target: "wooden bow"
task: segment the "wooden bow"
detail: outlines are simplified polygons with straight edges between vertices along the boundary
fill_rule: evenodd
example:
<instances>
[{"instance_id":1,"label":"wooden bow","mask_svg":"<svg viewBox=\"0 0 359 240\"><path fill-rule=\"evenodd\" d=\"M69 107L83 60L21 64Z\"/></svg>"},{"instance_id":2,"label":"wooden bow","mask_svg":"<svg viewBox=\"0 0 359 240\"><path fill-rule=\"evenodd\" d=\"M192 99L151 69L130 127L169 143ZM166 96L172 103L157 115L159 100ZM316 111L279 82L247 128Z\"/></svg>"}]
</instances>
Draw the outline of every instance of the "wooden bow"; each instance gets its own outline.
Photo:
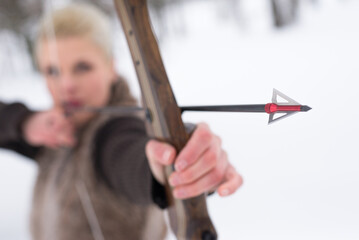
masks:
<instances>
[{"instance_id":1,"label":"wooden bow","mask_svg":"<svg viewBox=\"0 0 359 240\"><path fill-rule=\"evenodd\" d=\"M181 111L177 104L167 76L159 50L158 45L153 33L150 22L147 4L147 0L114 0L117 12L120 18L126 36L141 89L145 109L148 109L149 114L147 124L149 133L159 140L167 142L174 146L179 153L182 150L190 137L186 132L181 116ZM169 206L168 210L171 228L179 240L213 240L217 239L217 234L207 212L206 197L204 194L200 196L186 200L181 200L175 199L172 195L172 190L167 181L166 189ZM164 168L167 179L174 170L173 166Z\"/></svg>"}]
</instances>

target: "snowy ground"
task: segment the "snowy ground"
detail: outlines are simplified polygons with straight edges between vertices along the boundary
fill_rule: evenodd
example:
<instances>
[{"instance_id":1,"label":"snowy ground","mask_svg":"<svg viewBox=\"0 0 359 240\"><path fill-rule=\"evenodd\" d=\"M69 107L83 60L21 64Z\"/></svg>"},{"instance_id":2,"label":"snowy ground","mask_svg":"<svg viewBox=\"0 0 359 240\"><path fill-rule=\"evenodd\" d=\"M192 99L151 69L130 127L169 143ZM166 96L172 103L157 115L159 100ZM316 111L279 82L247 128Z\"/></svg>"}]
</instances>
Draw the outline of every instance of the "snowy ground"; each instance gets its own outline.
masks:
<instances>
[{"instance_id":1,"label":"snowy ground","mask_svg":"<svg viewBox=\"0 0 359 240\"><path fill-rule=\"evenodd\" d=\"M340 1L327 0L314 8L305 7L300 22L292 28L273 31L265 20L264 1L243 1L247 22L242 28L226 20L219 20L212 10L214 6L203 3L194 3L184 9L188 28L186 36L180 37L174 35L162 45L162 52L171 82L180 105L266 103L270 101L272 88L276 88L298 101L311 106L313 110L307 113L301 113L272 125L267 126L267 116L262 114L204 113L185 113L184 120L193 122L206 121L220 136L232 162L245 178L244 186L233 196L224 199L214 196L209 199L209 210L221 239L230 240L260 240L265 239L286 240L290 239L321 240L359 240L359 153L357 148L359 137L359 116L356 105L359 101L358 79L359 75L358 61L359 51L359 2L354 0ZM36 166L29 160L21 159L11 152L0 151L0 239L13 240L28 239L27 223L31 197L31 191L36 173ZM18 76L14 79L9 77L0 79L0 99L5 100L22 100L38 110L50 105L44 86L38 76ZM138 90L125 46L122 42L116 47L121 53L119 68L130 79L137 95ZM25 86L21 91L18 86Z\"/></svg>"}]
</instances>

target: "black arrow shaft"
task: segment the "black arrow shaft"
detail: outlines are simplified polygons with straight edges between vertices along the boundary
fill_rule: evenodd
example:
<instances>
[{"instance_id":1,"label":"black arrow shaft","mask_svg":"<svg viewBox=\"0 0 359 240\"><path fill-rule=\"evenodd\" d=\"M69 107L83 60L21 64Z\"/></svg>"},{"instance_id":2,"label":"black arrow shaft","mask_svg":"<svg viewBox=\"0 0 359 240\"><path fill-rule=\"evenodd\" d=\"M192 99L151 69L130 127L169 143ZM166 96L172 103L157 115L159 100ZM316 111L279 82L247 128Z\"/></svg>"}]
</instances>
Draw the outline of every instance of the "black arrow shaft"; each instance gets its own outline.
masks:
<instances>
[{"instance_id":1,"label":"black arrow shaft","mask_svg":"<svg viewBox=\"0 0 359 240\"><path fill-rule=\"evenodd\" d=\"M205 106L189 106L179 107L181 110L181 112L188 111L226 112L247 112L260 113L265 112L269 113L282 112L306 112L312 109L308 106L304 105L288 105L266 104L253 104L249 105L227 105ZM111 107L99 108L91 107L73 108L69 108L67 112L70 114L79 111L85 111L90 112L112 114L110 113L123 114L127 114L137 112L143 112L149 115L148 109L140 107L134 106L115 106Z\"/></svg>"},{"instance_id":2,"label":"black arrow shaft","mask_svg":"<svg viewBox=\"0 0 359 240\"><path fill-rule=\"evenodd\" d=\"M266 104L253 104L251 105L228 105L208 106L188 106L180 107L182 111L182 112L187 111L206 111L225 112L266 112L265 109Z\"/></svg>"}]
</instances>

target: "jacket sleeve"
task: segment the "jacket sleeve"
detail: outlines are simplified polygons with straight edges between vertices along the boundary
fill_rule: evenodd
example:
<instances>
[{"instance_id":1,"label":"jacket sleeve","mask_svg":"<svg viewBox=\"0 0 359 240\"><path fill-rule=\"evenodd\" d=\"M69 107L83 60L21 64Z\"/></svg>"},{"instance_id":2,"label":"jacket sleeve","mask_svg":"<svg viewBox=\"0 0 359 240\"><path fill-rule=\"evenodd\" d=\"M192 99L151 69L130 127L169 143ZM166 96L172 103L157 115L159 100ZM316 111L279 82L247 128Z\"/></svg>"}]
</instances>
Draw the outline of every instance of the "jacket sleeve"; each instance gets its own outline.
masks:
<instances>
[{"instance_id":1,"label":"jacket sleeve","mask_svg":"<svg viewBox=\"0 0 359 240\"><path fill-rule=\"evenodd\" d=\"M145 154L145 146L149 138L146 133L144 122L139 119L132 117L123 117L111 120L100 129L95 137L95 146L94 153L95 169L98 174L109 186L117 194L125 196L131 201L136 203L145 205L155 203L162 209L168 206L164 187L159 183L155 179L152 175L147 158Z\"/></svg>"},{"instance_id":2,"label":"jacket sleeve","mask_svg":"<svg viewBox=\"0 0 359 240\"><path fill-rule=\"evenodd\" d=\"M38 152L39 148L31 146L24 140L22 135L21 126L24 120L33 113L22 104L20 103L7 104L0 102L0 148L3 148L15 151L25 156L30 158L34 158Z\"/></svg>"}]
</instances>

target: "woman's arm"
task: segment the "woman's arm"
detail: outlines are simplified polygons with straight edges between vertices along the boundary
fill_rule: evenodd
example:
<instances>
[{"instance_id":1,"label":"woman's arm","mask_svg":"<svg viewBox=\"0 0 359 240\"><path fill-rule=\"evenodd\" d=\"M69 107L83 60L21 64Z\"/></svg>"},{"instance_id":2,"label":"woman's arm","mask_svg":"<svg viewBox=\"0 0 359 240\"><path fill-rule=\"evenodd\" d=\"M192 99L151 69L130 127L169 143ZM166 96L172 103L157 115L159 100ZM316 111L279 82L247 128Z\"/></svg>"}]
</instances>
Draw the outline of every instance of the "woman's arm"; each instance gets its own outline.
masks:
<instances>
[{"instance_id":1,"label":"woman's arm","mask_svg":"<svg viewBox=\"0 0 359 240\"><path fill-rule=\"evenodd\" d=\"M131 117L125 117L112 120L105 124L98 132L95 138L94 161L95 168L100 178L104 180L115 193L119 195L126 196L129 200L138 204L148 204L155 203L162 208L165 208L167 205L164 188L155 179L152 175L145 152L145 147L149 139L147 135L143 121L137 118Z\"/></svg>"},{"instance_id":2,"label":"woman's arm","mask_svg":"<svg viewBox=\"0 0 359 240\"><path fill-rule=\"evenodd\" d=\"M30 158L34 158L38 152L39 148L31 146L24 140L22 132L22 126L24 122L29 116L33 114L30 110L20 103L6 104L0 102L0 148L3 148L15 151L25 156Z\"/></svg>"},{"instance_id":3,"label":"woman's arm","mask_svg":"<svg viewBox=\"0 0 359 240\"><path fill-rule=\"evenodd\" d=\"M169 182L174 188L173 193L176 198L183 199L197 196L201 194L217 190L220 196L227 196L234 193L242 184L242 178L230 163L225 152L221 146L221 139L212 132L207 125L203 123L199 124L186 145L177 155L174 147L168 144L153 140L150 141L146 135L144 125L141 120L127 117L112 121L104 127L96 137L95 145L97 150L95 150L95 168L116 193L126 195L131 201L142 203L148 203L151 199L159 205L156 199L163 203L162 207L166 205L164 190L158 182L164 182L163 166L175 163L176 170L169 178Z\"/></svg>"}]
</instances>

